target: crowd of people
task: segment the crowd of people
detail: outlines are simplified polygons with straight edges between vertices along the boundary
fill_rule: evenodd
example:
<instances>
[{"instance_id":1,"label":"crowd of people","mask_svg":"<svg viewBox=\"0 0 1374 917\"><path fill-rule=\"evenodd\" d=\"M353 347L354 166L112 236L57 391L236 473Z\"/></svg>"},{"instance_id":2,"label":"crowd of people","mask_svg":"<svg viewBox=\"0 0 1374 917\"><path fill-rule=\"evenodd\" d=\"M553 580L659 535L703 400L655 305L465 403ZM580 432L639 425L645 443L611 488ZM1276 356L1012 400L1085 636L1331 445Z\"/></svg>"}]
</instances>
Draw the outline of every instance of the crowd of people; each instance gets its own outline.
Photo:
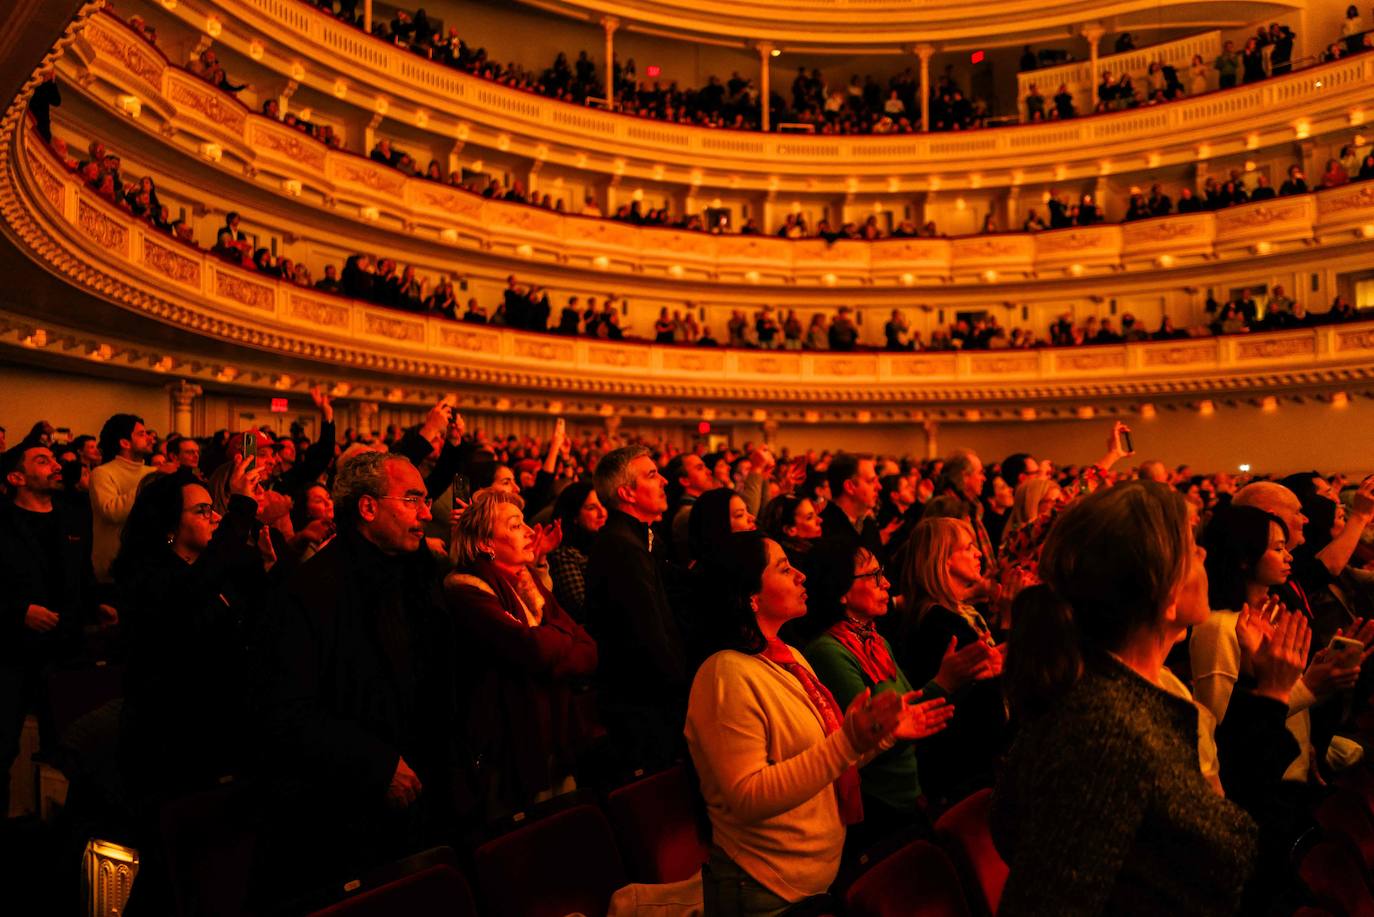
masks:
<instances>
[{"instance_id":1,"label":"crowd of people","mask_svg":"<svg viewBox=\"0 0 1374 917\"><path fill-rule=\"evenodd\" d=\"M1285 855L1334 785L1363 773L1371 685L1362 668L1374 642L1374 480L1310 473L1242 478L1132 459L1130 430L1114 422L1099 461L1077 466L1019 452L989 465L966 449L939 460L821 451L776 455L762 442L720 449L569 434L560 420L547 441L468 429L450 396L412 428L336 431L330 396L315 388L316 436L256 429L160 438L133 414L114 414L96 435L63 436L44 421L0 453L0 579L11 636L0 659L4 765L14 765L25 713L46 713L48 677L99 641L125 671L123 696L42 745L70 762L71 806L96 806L141 856L128 913L164 913L170 900L160 813L180 798L233 781L254 798L259 854L245 885L262 908L436 842L463 846L494 822L580 787L615 785L632 774L688 760L710 817L712 843L702 877L706 914L770 914L827 891L842 866L891 836L930 833L933 817L973 793L995 786L991 829L1009 869L1003 913L1235 911L1243 901L1299 906L1308 894Z\"/></svg>"}]
</instances>

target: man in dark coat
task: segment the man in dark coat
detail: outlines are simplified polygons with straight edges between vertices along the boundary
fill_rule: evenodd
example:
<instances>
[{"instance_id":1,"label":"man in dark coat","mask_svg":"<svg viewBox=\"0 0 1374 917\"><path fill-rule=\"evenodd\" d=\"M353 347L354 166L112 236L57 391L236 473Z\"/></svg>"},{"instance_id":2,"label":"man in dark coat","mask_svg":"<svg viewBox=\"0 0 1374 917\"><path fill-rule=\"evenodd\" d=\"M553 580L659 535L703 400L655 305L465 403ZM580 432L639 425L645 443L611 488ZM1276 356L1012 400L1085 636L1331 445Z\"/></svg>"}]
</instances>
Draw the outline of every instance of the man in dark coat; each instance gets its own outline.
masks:
<instances>
[{"instance_id":1,"label":"man in dark coat","mask_svg":"<svg viewBox=\"0 0 1374 917\"><path fill-rule=\"evenodd\" d=\"M62 502L62 469L47 446L29 439L0 456L0 470L12 498L0 502L0 623L0 769L0 812L8 812L9 770L19 753L19 742L26 714L35 706L40 710L40 727L47 731L46 702L42 695L44 678L51 665L75 649L83 626L96 604L88 526L83 532L80 518ZM55 737L42 734L44 746Z\"/></svg>"},{"instance_id":2,"label":"man in dark coat","mask_svg":"<svg viewBox=\"0 0 1374 917\"><path fill-rule=\"evenodd\" d=\"M631 769L669 764L681 748L688 682L683 638L670 606L659 559L654 554L654 537L650 525L660 519L667 508L665 482L645 446L627 446L603 456L595 472L596 491L611 512L590 553L586 574L586 626L599 645L599 703L609 739L622 764Z\"/></svg>"},{"instance_id":3,"label":"man in dark coat","mask_svg":"<svg viewBox=\"0 0 1374 917\"><path fill-rule=\"evenodd\" d=\"M447 614L438 603L438 567L425 545L423 524L431 518L425 484L410 460L389 453L363 453L348 460L339 470L334 489L338 536L288 579L269 616L274 628L265 638L258 699L259 719L266 735L264 774L269 804L265 849L260 853L257 892L266 902L374 867L426 847L454 811L455 767L451 643Z\"/></svg>"}]
</instances>

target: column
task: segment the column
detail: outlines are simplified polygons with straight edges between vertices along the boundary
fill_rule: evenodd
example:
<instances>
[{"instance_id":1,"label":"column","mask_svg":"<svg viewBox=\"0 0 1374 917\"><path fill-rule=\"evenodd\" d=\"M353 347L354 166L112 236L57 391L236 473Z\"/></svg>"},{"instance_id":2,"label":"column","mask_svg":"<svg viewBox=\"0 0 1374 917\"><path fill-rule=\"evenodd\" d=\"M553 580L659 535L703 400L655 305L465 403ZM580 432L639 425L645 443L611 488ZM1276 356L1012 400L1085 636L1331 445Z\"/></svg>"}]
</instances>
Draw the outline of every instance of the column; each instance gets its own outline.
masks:
<instances>
[{"instance_id":1,"label":"column","mask_svg":"<svg viewBox=\"0 0 1374 917\"><path fill-rule=\"evenodd\" d=\"M354 406L357 418L355 428L357 436L363 439L370 439L377 432L377 421L379 413L379 406L376 402L368 401L360 401Z\"/></svg>"},{"instance_id":2,"label":"column","mask_svg":"<svg viewBox=\"0 0 1374 917\"><path fill-rule=\"evenodd\" d=\"M938 422L931 420L926 420L922 424L926 439L926 455L928 460L932 460L940 458L938 435L939 427Z\"/></svg>"},{"instance_id":3,"label":"column","mask_svg":"<svg viewBox=\"0 0 1374 917\"><path fill-rule=\"evenodd\" d=\"M1010 232L1018 231L1021 225L1020 214L1020 187L1015 185L1010 187L1005 197L1003 210L1004 216L1004 230Z\"/></svg>"},{"instance_id":4,"label":"column","mask_svg":"<svg viewBox=\"0 0 1374 917\"><path fill-rule=\"evenodd\" d=\"M166 386L172 401L172 432L178 433L184 436L189 436L193 434L192 408L194 400L203 394L202 388L198 385L179 380Z\"/></svg>"},{"instance_id":5,"label":"column","mask_svg":"<svg viewBox=\"0 0 1374 917\"><path fill-rule=\"evenodd\" d=\"M1098 71L1099 53L1099 46L1101 39L1105 33L1105 29L1098 23L1085 25L1082 33L1089 46L1090 75L1089 84L1087 88L1087 102L1085 108L1080 108L1079 114L1090 114L1096 107L1096 88L1101 76Z\"/></svg>"},{"instance_id":6,"label":"column","mask_svg":"<svg viewBox=\"0 0 1374 917\"><path fill-rule=\"evenodd\" d=\"M364 7L364 30L369 34L371 33L373 21L373 0L364 0L363 9Z\"/></svg>"},{"instance_id":7,"label":"column","mask_svg":"<svg viewBox=\"0 0 1374 917\"><path fill-rule=\"evenodd\" d=\"M778 421L771 419L764 421L761 426L764 443L771 446L776 441L776 437L779 427Z\"/></svg>"},{"instance_id":8,"label":"column","mask_svg":"<svg viewBox=\"0 0 1374 917\"><path fill-rule=\"evenodd\" d=\"M616 441L622 422L622 418L617 414L612 414L604 417L604 429L609 440Z\"/></svg>"},{"instance_id":9,"label":"column","mask_svg":"<svg viewBox=\"0 0 1374 917\"><path fill-rule=\"evenodd\" d=\"M1104 222L1119 222L1121 211L1114 211L1114 203L1112 204L1114 212L1109 216L1108 211L1110 199L1110 186L1109 177L1100 174L1096 181L1094 192L1095 201L1099 210L1099 214Z\"/></svg>"},{"instance_id":10,"label":"column","mask_svg":"<svg viewBox=\"0 0 1374 917\"><path fill-rule=\"evenodd\" d=\"M771 89L770 84L770 63L774 46L766 41L756 45L760 58L760 123L762 131L766 132L770 131L770 108L769 101Z\"/></svg>"},{"instance_id":11,"label":"column","mask_svg":"<svg viewBox=\"0 0 1374 917\"><path fill-rule=\"evenodd\" d=\"M605 59L605 87L608 110L615 110L614 65L614 34L620 23L619 18L608 16L602 18L601 22L605 36L605 47L604 51Z\"/></svg>"},{"instance_id":12,"label":"column","mask_svg":"<svg viewBox=\"0 0 1374 917\"><path fill-rule=\"evenodd\" d=\"M923 43L914 47L919 59L919 86L922 132L930 132L930 100L931 96L930 75L930 60L935 50L932 45Z\"/></svg>"}]
</instances>

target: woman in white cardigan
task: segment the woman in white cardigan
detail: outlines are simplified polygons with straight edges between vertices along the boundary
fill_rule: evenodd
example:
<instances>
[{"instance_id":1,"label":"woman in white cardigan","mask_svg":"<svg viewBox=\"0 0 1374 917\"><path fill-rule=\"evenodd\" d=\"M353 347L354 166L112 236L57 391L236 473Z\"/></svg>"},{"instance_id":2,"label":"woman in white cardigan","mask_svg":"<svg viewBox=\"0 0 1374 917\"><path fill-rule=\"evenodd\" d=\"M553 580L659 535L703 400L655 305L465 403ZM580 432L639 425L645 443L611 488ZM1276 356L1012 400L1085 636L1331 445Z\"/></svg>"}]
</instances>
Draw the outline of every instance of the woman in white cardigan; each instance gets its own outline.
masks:
<instances>
[{"instance_id":1,"label":"woman in white cardigan","mask_svg":"<svg viewBox=\"0 0 1374 917\"><path fill-rule=\"evenodd\" d=\"M800 653L778 640L781 625L806 613L804 576L791 566L781 546L759 533L735 533L698 569L703 597L698 624L715 652L700 667L692 684L685 733L713 826L713 844L703 874L706 915L777 915L797 902L826 893L838 872L846 825L862 819L857 768L898 739L919 739L944 725L936 703L911 704L919 694L860 694L843 713Z\"/></svg>"}]
</instances>

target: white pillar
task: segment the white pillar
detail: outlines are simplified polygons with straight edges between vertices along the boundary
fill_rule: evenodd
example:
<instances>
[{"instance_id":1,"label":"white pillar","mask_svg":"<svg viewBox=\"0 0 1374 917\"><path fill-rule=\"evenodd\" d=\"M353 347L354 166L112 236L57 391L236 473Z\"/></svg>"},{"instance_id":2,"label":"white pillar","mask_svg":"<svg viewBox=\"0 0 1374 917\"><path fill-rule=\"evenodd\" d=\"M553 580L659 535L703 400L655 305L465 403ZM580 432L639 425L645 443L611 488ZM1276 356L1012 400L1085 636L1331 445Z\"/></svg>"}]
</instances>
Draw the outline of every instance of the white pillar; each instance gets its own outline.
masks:
<instances>
[{"instance_id":1,"label":"white pillar","mask_svg":"<svg viewBox=\"0 0 1374 917\"><path fill-rule=\"evenodd\" d=\"M1088 100L1086 110L1078 112L1080 115L1092 113L1097 107L1096 89L1102 75L1098 72L1099 56L1099 46L1101 39L1105 33L1105 29L1099 24L1094 23L1083 27L1083 36L1089 45L1090 77L1089 84L1087 88Z\"/></svg>"},{"instance_id":2,"label":"white pillar","mask_svg":"<svg viewBox=\"0 0 1374 917\"><path fill-rule=\"evenodd\" d=\"M187 436L193 435L193 427L192 408L194 400L203 394L202 388L198 385L179 380L166 386L172 401L172 432Z\"/></svg>"},{"instance_id":3,"label":"white pillar","mask_svg":"<svg viewBox=\"0 0 1374 917\"><path fill-rule=\"evenodd\" d=\"M605 89L608 109L615 109L614 64L614 34L620 23L619 18L608 16L602 18L601 23L603 27L605 38Z\"/></svg>"},{"instance_id":4,"label":"white pillar","mask_svg":"<svg viewBox=\"0 0 1374 917\"><path fill-rule=\"evenodd\" d=\"M373 22L373 4L372 0L364 0L364 29L367 33L371 33Z\"/></svg>"},{"instance_id":5,"label":"white pillar","mask_svg":"<svg viewBox=\"0 0 1374 917\"><path fill-rule=\"evenodd\" d=\"M930 99L931 95L930 76L930 60L934 52L933 46L928 44L918 44L915 49L919 59L919 84L922 132L930 132Z\"/></svg>"},{"instance_id":6,"label":"white pillar","mask_svg":"<svg viewBox=\"0 0 1374 917\"><path fill-rule=\"evenodd\" d=\"M760 57L760 121L761 129L765 132L770 130L770 66L771 59L774 48L771 43L764 42L757 45L757 49Z\"/></svg>"}]
</instances>

